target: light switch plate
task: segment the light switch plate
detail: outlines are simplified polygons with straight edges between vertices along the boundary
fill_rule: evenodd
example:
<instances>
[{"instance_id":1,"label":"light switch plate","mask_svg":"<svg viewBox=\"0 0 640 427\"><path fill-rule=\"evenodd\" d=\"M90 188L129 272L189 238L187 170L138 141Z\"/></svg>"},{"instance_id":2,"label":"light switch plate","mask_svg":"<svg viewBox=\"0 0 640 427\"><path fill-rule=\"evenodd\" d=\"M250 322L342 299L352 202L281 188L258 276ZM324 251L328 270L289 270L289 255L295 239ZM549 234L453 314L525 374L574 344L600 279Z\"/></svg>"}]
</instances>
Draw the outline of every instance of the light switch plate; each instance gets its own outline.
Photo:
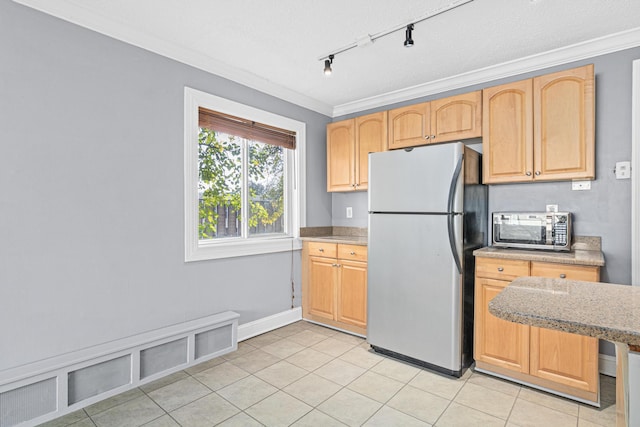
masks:
<instances>
[{"instance_id":1,"label":"light switch plate","mask_svg":"<svg viewBox=\"0 0 640 427\"><path fill-rule=\"evenodd\" d=\"M352 207L346 207L346 218L352 218L353 216Z\"/></svg>"},{"instance_id":2,"label":"light switch plate","mask_svg":"<svg viewBox=\"0 0 640 427\"><path fill-rule=\"evenodd\" d=\"M630 179L631 175L631 165L630 161L620 161L622 162L617 162L615 166L615 171L616 179Z\"/></svg>"}]
</instances>

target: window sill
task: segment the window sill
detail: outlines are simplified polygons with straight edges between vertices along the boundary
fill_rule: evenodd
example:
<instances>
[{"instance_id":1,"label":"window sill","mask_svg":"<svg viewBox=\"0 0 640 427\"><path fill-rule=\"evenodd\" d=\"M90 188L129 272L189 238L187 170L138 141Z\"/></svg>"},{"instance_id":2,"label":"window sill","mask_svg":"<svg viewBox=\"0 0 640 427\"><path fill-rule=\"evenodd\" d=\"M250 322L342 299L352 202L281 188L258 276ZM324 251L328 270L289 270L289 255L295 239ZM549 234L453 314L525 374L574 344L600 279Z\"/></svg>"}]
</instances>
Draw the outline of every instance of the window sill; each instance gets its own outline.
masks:
<instances>
[{"instance_id":1,"label":"window sill","mask_svg":"<svg viewBox=\"0 0 640 427\"><path fill-rule=\"evenodd\" d=\"M229 258L290 251L295 250L299 250L303 247L300 238L284 237L279 237L270 239L250 239L246 240L210 242L203 244L196 244L196 247L188 248L185 254L185 262L201 261L206 260Z\"/></svg>"}]
</instances>

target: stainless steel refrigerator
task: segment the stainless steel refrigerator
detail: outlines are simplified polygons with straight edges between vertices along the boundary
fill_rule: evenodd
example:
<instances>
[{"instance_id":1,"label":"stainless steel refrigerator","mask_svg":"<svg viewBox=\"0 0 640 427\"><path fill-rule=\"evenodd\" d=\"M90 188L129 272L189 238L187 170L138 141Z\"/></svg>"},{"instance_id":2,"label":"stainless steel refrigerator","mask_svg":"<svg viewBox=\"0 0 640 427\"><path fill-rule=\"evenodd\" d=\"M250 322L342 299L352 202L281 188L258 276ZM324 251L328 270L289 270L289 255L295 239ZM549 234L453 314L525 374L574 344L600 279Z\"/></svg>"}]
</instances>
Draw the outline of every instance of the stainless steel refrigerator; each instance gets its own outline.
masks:
<instances>
[{"instance_id":1,"label":"stainless steel refrigerator","mask_svg":"<svg viewBox=\"0 0 640 427\"><path fill-rule=\"evenodd\" d=\"M369 154L368 225L368 255L367 340L375 351L399 358L454 376L460 377L472 360L473 330L473 249L486 245L487 219L487 189L481 182L481 163L479 154L459 142Z\"/></svg>"}]
</instances>

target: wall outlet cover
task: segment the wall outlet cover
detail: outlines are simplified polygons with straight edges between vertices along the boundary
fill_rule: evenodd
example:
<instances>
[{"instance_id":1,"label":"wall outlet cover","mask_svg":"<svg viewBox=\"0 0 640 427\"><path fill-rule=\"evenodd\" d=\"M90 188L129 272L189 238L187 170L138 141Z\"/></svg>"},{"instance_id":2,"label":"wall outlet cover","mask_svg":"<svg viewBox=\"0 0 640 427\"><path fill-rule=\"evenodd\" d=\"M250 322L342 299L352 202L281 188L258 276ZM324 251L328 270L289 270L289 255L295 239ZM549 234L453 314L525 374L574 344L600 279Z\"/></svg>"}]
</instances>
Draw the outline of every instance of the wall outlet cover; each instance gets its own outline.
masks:
<instances>
[{"instance_id":1,"label":"wall outlet cover","mask_svg":"<svg viewBox=\"0 0 640 427\"><path fill-rule=\"evenodd\" d=\"M572 184L572 190L576 191L576 190L580 191L581 190L590 190L591 188L591 181L586 180L588 181L573 181Z\"/></svg>"},{"instance_id":2,"label":"wall outlet cover","mask_svg":"<svg viewBox=\"0 0 640 427\"><path fill-rule=\"evenodd\" d=\"M346 218L352 218L353 216L353 214L352 207L346 207Z\"/></svg>"}]
</instances>

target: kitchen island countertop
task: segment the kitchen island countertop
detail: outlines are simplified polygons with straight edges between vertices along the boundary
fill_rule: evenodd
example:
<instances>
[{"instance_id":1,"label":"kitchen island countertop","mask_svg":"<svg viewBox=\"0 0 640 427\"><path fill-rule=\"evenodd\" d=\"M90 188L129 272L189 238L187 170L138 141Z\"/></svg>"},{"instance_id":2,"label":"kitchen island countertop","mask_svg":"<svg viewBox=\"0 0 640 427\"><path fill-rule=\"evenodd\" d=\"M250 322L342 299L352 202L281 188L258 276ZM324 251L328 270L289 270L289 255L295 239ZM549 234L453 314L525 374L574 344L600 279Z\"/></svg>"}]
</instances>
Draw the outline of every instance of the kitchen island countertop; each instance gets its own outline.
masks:
<instances>
[{"instance_id":1,"label":"kitchen island countertop","mask_svg":"<svg viewBox=\"0 0 640 427\"><path fill-rule=\"evenodd\" d=\"M640 345L640 287L596 282L588 282L538 277L521 277L516 279L489 303L489 312L497 317L514 322L573 333L634 345Z\"/></svg>"}]
</instances>

